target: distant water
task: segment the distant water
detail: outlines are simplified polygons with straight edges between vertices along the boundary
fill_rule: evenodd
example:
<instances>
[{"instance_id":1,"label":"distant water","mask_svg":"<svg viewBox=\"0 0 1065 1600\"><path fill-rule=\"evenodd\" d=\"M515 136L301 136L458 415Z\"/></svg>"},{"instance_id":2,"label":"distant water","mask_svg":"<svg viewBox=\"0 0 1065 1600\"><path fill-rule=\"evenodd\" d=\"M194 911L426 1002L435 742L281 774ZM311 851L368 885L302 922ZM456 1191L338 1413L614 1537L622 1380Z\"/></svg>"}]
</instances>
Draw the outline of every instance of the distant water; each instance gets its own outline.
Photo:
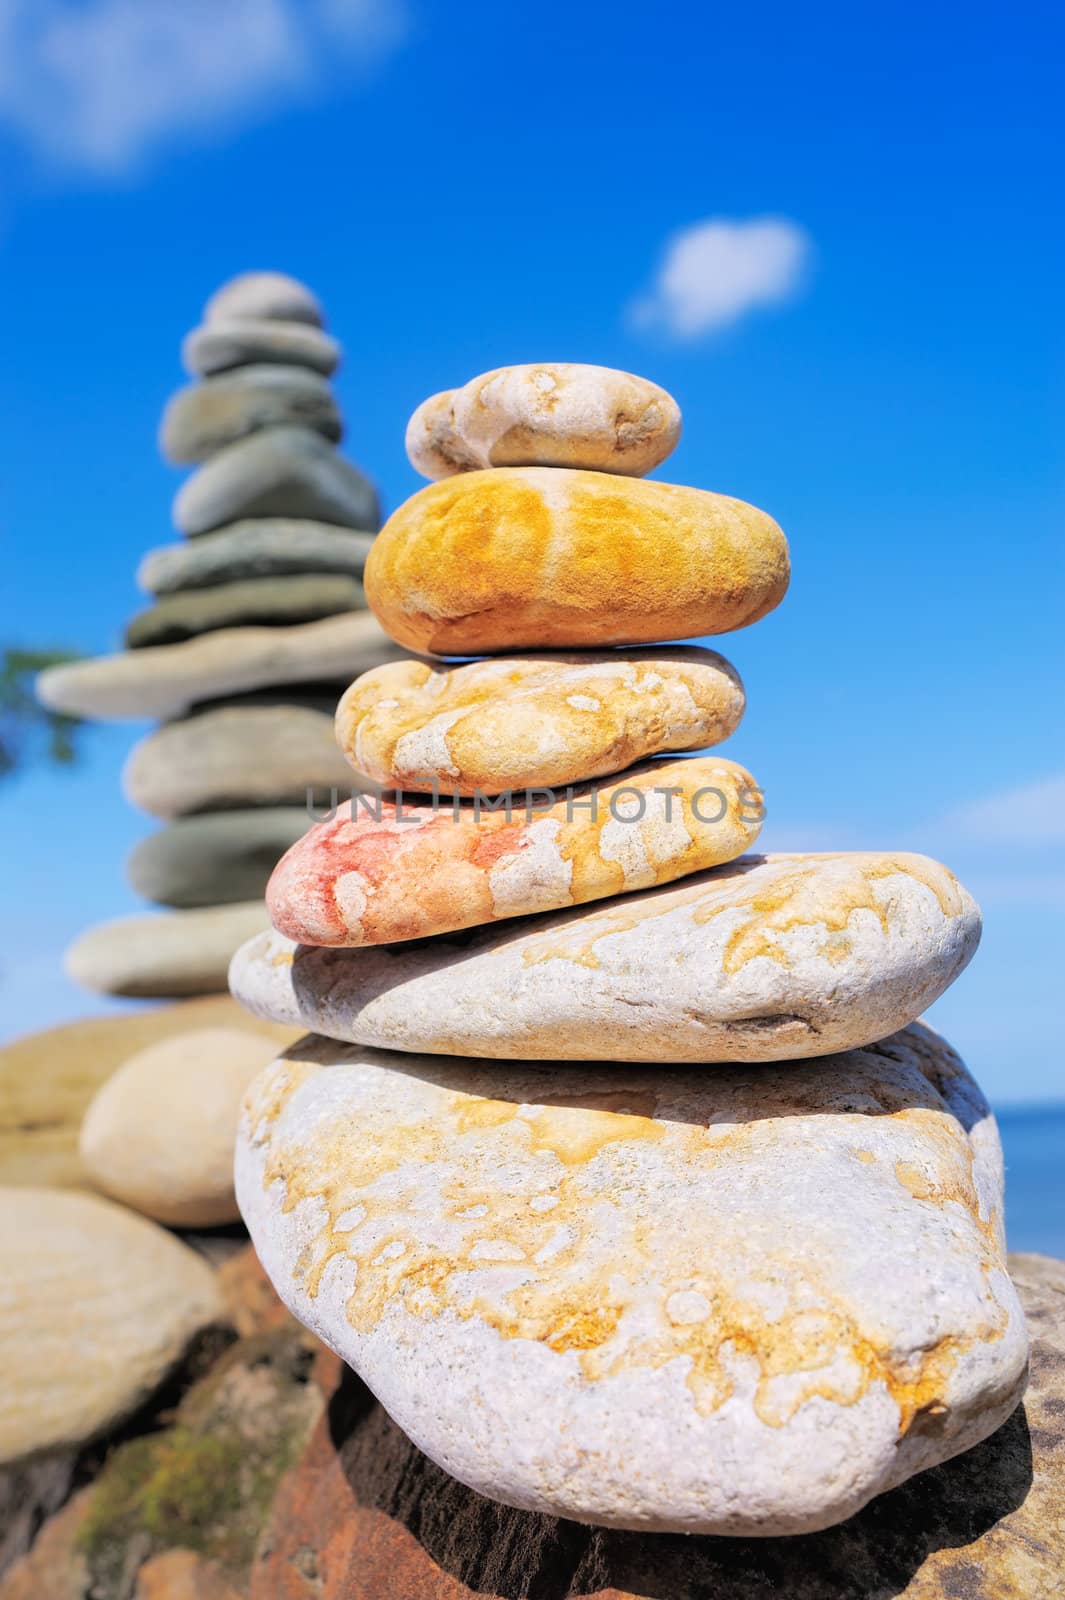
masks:
<instances>
[{"instance_id":1,"label":"distant water","mask_svg":"<svg viewBox=\"0 0 1065 1600\"><path fill-rule=\"evenodd\" d=\"M1034 1251L1065 1258L1065 1104L1000 1111L996 1113L1004 1150L1006 1169L1006 1230L1010 1250Z\"/></svg>"}]
</instances>

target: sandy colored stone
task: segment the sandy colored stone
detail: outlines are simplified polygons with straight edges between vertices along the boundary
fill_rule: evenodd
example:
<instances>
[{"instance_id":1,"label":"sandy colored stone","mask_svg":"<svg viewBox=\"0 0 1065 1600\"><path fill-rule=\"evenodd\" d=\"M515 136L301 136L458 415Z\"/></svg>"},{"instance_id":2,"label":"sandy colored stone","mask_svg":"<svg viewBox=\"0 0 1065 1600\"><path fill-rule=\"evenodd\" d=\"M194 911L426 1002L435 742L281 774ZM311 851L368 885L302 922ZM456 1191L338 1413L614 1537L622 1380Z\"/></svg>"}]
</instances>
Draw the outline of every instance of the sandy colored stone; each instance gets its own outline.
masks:
<instances>
[{"instance_id":1,"label":"sandy colored stone","mask_svg":"<svg viewBox=\"0 0 1065 1600\"><path fill-rule=\"evenodd\" d=\"M340 414L328 382L320 375L293 365L260 363L197 382L176 392L167 403L160 427L159 442L161 453L173 464L197 464L221 449L265 428L290 425L311 428L335 444L343 434Z\"/></svg>"},{"instance_id":2,"label":"sandy colored stone","mask_svg":"<svg viewBox=\"0 0 1065 1600\"><path fill-rule=\"evenodd\" d=\"M286 577L314 572L339 572L360 578L374 535L365 532L307 520L272 518L245 520L191 540L164 546L146 553L137 571L137 584L150 595L195 590L251 578Z\"/></svg>"},{"instance_id":3,"label":"sandy colored stone","mask_svg":"<svg viewBox=\"0 0 1065 1600\"><path fill-rule=\"evenodd\" d=\"M173 1035L134 1055L106 1080L89 1105L80 1133L79 1150L84 1168L97 1188L118 1202L172 1227L212 1227L240 1220L233 1191L233 1150L241 1099L252 1078L277 1054L272 1042L236 1028L214 1028Z\"/></svg>"},{"instance_id":4,"label":"sandy colored stone","mask_svg":"<svg viewBox=\"0 0 1065 1600\"><path fill-rule=\"evenodd\" d=\"M190 1550L174 1549L152 1558L139 1570L133 1600L242 1600L242 1593L230 1584L215 1563Z\"/></svg>"},{"instance_id":5,"label":"sandy colored stone","mask_svg":"<svg viewBox=\"0 0 1065 1600\"><path fill-rule=\"evenodd\" d=\"M473 469L509 466L571 467L635 476L652 471L673 451L681 433L681 410L667 391L646 379L615 369L575 363L543 363L504 367L479 376L458 389L435 394L416 409L408 425L405 444L413 467L431 480Z\"/></svg>"},{"instance_id":6,"label":"sandy colored stone","mask_svg":"<svg viewBox=\"0 0 1065 1600\"><path fill-rule=\"evenodd\" d=\"M331 678L348 679L400 653L369 613L348 613L293 627L226 629L176 645L156 647L48 669L37 677L36 693L43 704L68 714L100 719L171 718L198 702L275 685L294 684Z\"/></svg>"},{"instance_id":7,"label":"sandy colored stone","mask_svg":"<svg viewBox=\"0 0 1065 1600\"><path fill-rule=\"evenodd\" d=\"M560 656L508 657L439 668L409 659L375 668L355 681L341 699L336 716L336 738L353 767L384 787L430 788L425 779L435 780L441 793L472 796L545 785L566 785L622 770L645 757L664 752L705 748L726 739L739 724L745 705L744 689L734 668L714 651L684 648Z\"/></svg>"},{"instance_id":8,"label":"sandy colored stone","mask_svg":"<svg viewBox=\"0 0 1065 1600\"><path fill-rule=\"evenodd\" d=\"M752 624L780 603L788 585L788 545L778 525L763 512L740 501L693 488L561 468L534 467L470 472L420 490L392 515L376 539L365 568L366 596L388 634L412 650L456 655L538 648L634 644L724 632Z\"/></svg>"},{"instance_id":9,"label":"sandy colored stone","mask_svg":"<svg viewBox=\"0 0 1065 1600\"><path fill-rule=\"evenodd\" d=\"M304 518L361 529L376 529L380 518L376 491L370 481L315 431L301 426L280 425L269 427L220 449L188 479L176 496L173 508L174 525L186 536L197 536L241 519L264 517Z\"/></svg>"},{"instance_id":10,"label":"sandy colored stone","mask_svg":"<svg viewBox=\"0 0 1065 1600\"><path fill-rule=\"evenodd\" d=\"M521 791L510 810L484 811L476 801L438 807L362 800L341 805L335 818L310 829L277 864L265 896L275 929L302 944L355 947L419 938L568 906L666 883L740 856L756 840L764 813L763 798L751 773L734 762L709 756L644 764L620 776L577 787L553 802L551 791Z\"/></svg>"},{"instance_id":11,"label":"sandy colored stone","mask_svg":"<svg viewBox=\"0 0 1065 1600\"><path fill-rule=\"evenodd\" d=\"M307 1038L259 1076L247 1094L236 1158L237 1196L258 1254L289 1310L352 1365L415 1444L463 1483L502 1503L607 1526L726 1535L804 1533L841 1523L875 1495L987 1438L1016 1407L1025 1386L1027 1346L1023 1316L1006 1271L1002 1218L1002 1155L990 1109L955 1053L920 1026L867 1049L811 1063L700 1072L594 1064L489 1066L466 1059L402 1058Z\"/></svg>"},{"instance_id":12,"label":"sandy colored stone","mask_svg":"<svg viewBox=\"0 0 1065 1600\"><path fill-rule=\"evenodd\" d=\"M239 274L220 287L207 301L203 315L205 324L224 324L233 318L251 318L299 322L319 327L324 320L320 303L311 290L297 280L285 274L273 271L253 271Z\"/></svg>"},{"instance_id":13,"label":"sandy colored stone","mask_svg":"<svg viewBox=\"0 0 1065 1600\"><path fill-rule=\"evenodd\" d=\"M301 575L257 577L167 595L134 617L125 629L125 643L129 650L182 642L210 631L248 625L297 625L366 606L360 580L348 574L310 573Z\"/></svg>"},{"instance_id":14,"label":"sandy colored stone","mask_svg":"<svg viewBox=\"0 0 1065 1600\"><path fill-rule=\"evenodd\" d=\"M60 1187L87 1183L77 1149L78 1134L83 1114L100 1085L130 1056L176 1033L202 1028L236 1028L276 1042L279 1049L301 1033L253 1017L226 993L108 1016L94 1017L22 1036L0 1047L0 1185L30 1184Z\"/></svg>"},{"instance_id":15,"label":"sandy colored stone","mask_svg":"<svg viewBox=\"0 0 1065 1600\"><path fill-rule=\"evenodd\" d=\"M229 903L263 896L272 870L284 853L311 825L305 806L238 809L179 818L161 830L139 841L126 862L126 876L133 890L151 902L180 909Z\"/></svg>"},{"instance_id":16,"label":"sandy colored stone","mask_svg":"<svg viewBox=\"0 0 1065 1600\"><path fill-rule=\"evenodd\" d=\"M70 979L93 991L136 998L172 998L225 992L227 985L227 967L236 949L269 923L264 903L258 900L214 907L130 916L99 923L85 931L64 953L64 969Z\"/></svg>"},{"instance_id":17,"label":"sandy colored stone","mask_svg":"<svg viewBox=\"0 0 1065 1600\"><path fill-rule=\"evenodd\" d=\"M297 945L276 932L257 935L237 952L229 974L232 994L259 1016L352 1042L382 1048L504 1058L678 1062L755 1062L814 1056L868 1044L913 1021L949 986L968 963L979 940L980 916L973 899L946 868L920 854L752 855L676 884L631 895L588 909L577 909L425 944L346 951Z\"/></svg>"},{"instance_id":18,"label":"sandy colored stone","mask_svg":"<svg viewBox=\"0 0 1065 1600\"><path fill-rule=\"evenodd\" d=\"M282 364L306 368L326 376L332 375L339 363L341 351L337 341L321 330L306 324L251 317L229 317L195 328L184 339L181 353L183 366L192 376L205 377L256 363Z\"/></svg>"},{"instance_id":19,"label":"sandy colored stone","mask_svg":"<svg viewBox=\"0 0 1065 1600\"><path fill-rule=\"evenodd\" d=\"M1065 1561L1065 1459L1059 1373L1065 1352L1065 1264L1047 1258L1010 1256L1009 1264L1032 1335L1031 1379L1023 1403L988 1440L875 1499L866 1509L831 1530L804 1536L747 1539L632 1533L601 1529L500 1506L468 1490L417 1450L350 1371L344 1375L325 1421L317 1427L299 1463L283 1480L252 1576L251 1600L505 1600L534 1595L549 1600L888 1600L1029 1600L1057 1594Z\"/></svg>"},{"instance_id":20,"label":"sandy colored stone","mask_svg":"<svg viewBox=\"0 0 1065 1600\"><path fill-rule=\"evenodd\" d=\"M5 1376L0 1406L0 1462L85 1440L108 1429L142 1402L182 1354L193 1333L222 1314L213 1272L198 1256L153 1223L105 1200L72 1190L14 1187L0 1191L0 1368Z\"/></svg>"},{"instance_id":21,"label":"sandy colored stone","mask_svg":"<svg viewBox=\"0 0 1065 1600\"><path fill-rule=\"evenodd\" d=\"M306 803L308 786L319 792L332 786L351 793L353 774L335 745L332 715L313 706L281 702L271 705L227 705L205 710L155 730L134 746L123 769L122 788L130 804L161 818L249 805L294 806Z\"/></svg>"}]
</instances>

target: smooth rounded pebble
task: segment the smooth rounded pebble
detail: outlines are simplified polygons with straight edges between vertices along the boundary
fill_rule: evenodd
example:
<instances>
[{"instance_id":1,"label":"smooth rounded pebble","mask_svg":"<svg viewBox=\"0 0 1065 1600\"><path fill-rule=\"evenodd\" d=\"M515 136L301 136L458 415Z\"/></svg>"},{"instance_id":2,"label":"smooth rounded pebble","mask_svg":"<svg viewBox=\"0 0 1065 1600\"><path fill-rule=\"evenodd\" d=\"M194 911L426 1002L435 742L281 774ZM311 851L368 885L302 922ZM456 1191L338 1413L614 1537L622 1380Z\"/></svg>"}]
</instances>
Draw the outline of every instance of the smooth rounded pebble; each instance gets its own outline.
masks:
<instances>
[{"instance_id":1,"label":"smooth rounded pebble","mask_svg":"<svg viewBox=\"0 0 1065 1600\"><path fill-rule=\"evenodd\" d=\"M247 579L335 572L361 577L374 534L306 520L271 518L243 520L195 539L153 549L143 557L137 571L137 583L146 593L161 595L176 591L195 590Z\"/></svg>"},{"instance_id":2,"label":"smooth rounded pebble","mask_svg":"<svg viewBox=\"0 0 1065 1600\"><path fill-rule=\"evenodd\" d=\"M287 425L309 427L336 444L343 433L340 414L328 383L322 376L294 366L259 364L193 384L177 392L166 405L158 439L163 455L173 464L199 463L226 446L266 428Z\"/></svg>"},{"instance_id":3,"label":"smooth rounded pebble","mask_svg":"<svg viewBox=\"0 0 1065 1600\"><path fill-rule=\"evenodd\" d=\"M0 1464L53 1448L75 1446L113 1427L143 1402L181 1356L195 1332L224 1314L213 1271L202 1258L153 1223L107 1201L69 1190L22 1187L0 1189L0 1369L4 1377L0 1410Z\"/></svg>"},{"instance_id":4,"label":"smooth rounded pebble","mask_svg":"<svg viewBox=\"0 0 1065 1600\"><path fill-rule=\"evenodd\" d=\"M297 322L320 326L324 319L320 302L310 289L290 276L274 271L255 271L239 274L220 287L207 302L202 316L207 324L224 323L234 318L250 318Z\"/></svg>"},{"instance_id":5,"label":"smooth rounded pebble","mask_svg":"<svg viewBox=\"0 0 1065 1600\"><path fill-rule=\"evenodd\" d=\"M553 913L513 926L483 929L460 940L349 951L299 946L276 932L258 935L236 953L229 977L233 995L257 1015L347 1041L384 1048L505 1058L674 1062L760 1062L821 1055L874 1041L917 1018L955 979L974 954L980 931L979 908L947 869L919 854L754 855L671 886L634 894L595 908Z\"/></svg>"},{"instance_id":6,"label":"smooth rounded pebble","mask_svg":"<svg viewBox=\"0 0 1065 1600\"><path fill-rule=\"evenodd\" d=\"M393 514L376 539L365 569L366 596L388 634L412 650L448 655L500 652L516 648L587 647L651 642L724 632L751 624L778 605L788 587L788 545L778 525L766 514L738 500L692 488L546 466L470 472L420 490Z\"/></svg>"},{"instance_id":7,"label":"smooth rounded pebble","mask_svg":"<svg viewBox=\"0 0 1065 1600\"><path fill-rule=\"evenodd\" d=\"M375 668L355 681L342 697L336 715L337 741L354 768L385 787L437 787L443 793L469 796L543 785L565 785L619 771L652 754L709 747L727 738L738 726L746 703L736 669L712 650L678 648L561 656L506 657L441 668L409 659Z\"/></svg>"},{"instance_id":8,"label":"smooth rounded pebble","mask_svg":"<svg viewBox=\"0 0 1065 1600\"><path fill-rule=\"evenodd\" d=\"M477 377L459 389L442 392L423 402L411 416L406 435L406 450L414 468L430 479L442 479L466 470L506 466L542 466L571 467L639 477L657 467L674 449L681 433L681 411L674 399L656 383L616 369L573 363L541 363L500 368Z\"/></svg>"},{"instance_id":9,"label":"smooth rounded pebble","mask_svg":"<svg viewBox=\"0 0 1065 1600\"><path fill-rule=\"evenodd\" d=\"M240 1219L233 1190L233 1152L242 1096L255 1075L276 1056L274 1043L234 1028L211 1028L179 1033L141 1051L122 1064L97 1093L84 1116L78 1149L91 1181L112 1198L167 1225L190 1228L227 1224Z\"/></svg>"},{"instance_id":10,"label":"smooth rounded pebble","mask_svg":"<svg viewBox=\"0 0 1065 1600\"><path fill-rule=\"evenodd\" d=\"M173 509L174 523L178 530L190 538L242 519L261 517L304 518L361 529L376 529L380 520L377 493L370 481L312 429L285 425L267 428L220 450L185 482L175 499Z\"/></svg>"},{"instance_id":11,"label":"smooth rounded pebble","mask_svg":"<svg viewBox=\"0 0 1065 1600\"><path fill-rule=\"evenodd\" d=\"M751 774L733 761L704 757L644 764L615 778L577 787L556 800L549 790L515 796L511 808L483 812L478 802L442 807L391 804L373 796L340 806L336 818L311 828L277 863L265 896L275 929L301 943L335 946L373 945L418 938L573 905L668 882L739 856L756 840L764 813L763 799Z\"/></svg>"},{"instance_id":12,"label":"smooth rounded pebble","mask_svg":"<svg viewBox=\"0 0 1065 1600\"><path fill-rule=\"evenodd\" d=\"M366 607L361 581L348 574L312 573L285 577L258 577L167 595L133 618L125 630L125 644L130 650L175 643L219 629L248 625L287 626Z\"/></svg>"},{"instance_id":13,"label":"smooth rounded pebble","mask_svg":"<svg viewBox=\"0 0 1065 1600\"><path fill-rule=\"evenodd\" d=\"M181 908L229 903L263 896L271 874L282 854L303 835L310 823L305 806L265 807L196 814L180 818L138 842L126 862L126 878L136 893L157 904Z\"/></svg>"},{"instance_id":14,"label":"smooth rounded pebble","mask_svg":"<svg viewBox=\"0 0 1065 1600\"><path fill-rule=\"evenodd\" d=\"M93 1017L28 1034L0 1046L0 1184L62 1187L83 1185L88 1182L76 1150L82 1117L98 1087L130 1056L176 1031L221 1027L244 1029L275 1042L275 1052L295 1040L299 1032L253 1018L225 992L164 1006L140 1008Z\"/></svg>"},{"instance_id":15,"label":"smooth rounded pebble","mask_svg":"<svg viewBox=\"0 0 1065 1600\"><path fill-rule=\"evenodd\" d=\"M253 805L273 806L306 804L308 788L351 792L353 775L334 743L332 714L311 704L299 704L295 695L292 703L222 705L164 725L134 745L123 770L122 788L132 806L165 819L215 810Z\"/></svg>"},{"instance_id":16,"label":"smooth rounded pebble","mask_svg":"<svg viewBox=\"0 0 1065 1600\"><path fill-rule=\"evenodd\" d=\"M303 625L220 630L176 645L161 646L51 668L37 676L36 696L45 706L72 715L103 719L165 718L179 715L198 702L285 684L299 684L325 679L349 680L371 667L401 654L369 612L350 612Z\"/></svg>"},{"instance_id":17,"label":"smooth rounded pebble","mask_svg":"<svg viewBox=\"0 0 1065 1600\"><path fill-rule=\"evenodd\" d=\"M994 1121L975 1083L945 1042L918 1026L870 1047L816 1062L698 1072L657 1064L654 1072L593 1062L570 1066L408 1058L305 1039L250 1086L236 1150L237 1196L259 1257L291 1312L351 1364L417 1446L456 1478L490 1498L554 1516L614 1527L729 1535L789 1534L826 1528L851 1516L872 1497L989 1436L1022 1396L1028 1355L1024 1319L1006 1270L1002 1217L1002 1156Z\"/></svg>"},{"instance_id":18,"label":"smooth rounded pebble","mask_svg":"<svg viewBox=\"0 0 1065 1600\"><path fill-rule=\"evenodd\" d=\"M270 926L263 900L163 913L139 914L99 923L84 932L65 952L63 965L68 978L95 992L138 998L178 998L224 992L227 987L227 970L234 952L257 932Z\"/></svg>"},{"instance_id":19,"label":"smooth rounded pebble","mask_svg":"<svg viewBox=\"0 0 1065 1600\"><path fill-rule=\"evenodd\" d=\"M319 329L303 323L248 317L226 317L194 329L184 339L181 352L183 366L192 376L203 377L257 363L280 364L306 368L329 377L339 365L341 350L337 341Z\"/></svg>"}]
</instances>

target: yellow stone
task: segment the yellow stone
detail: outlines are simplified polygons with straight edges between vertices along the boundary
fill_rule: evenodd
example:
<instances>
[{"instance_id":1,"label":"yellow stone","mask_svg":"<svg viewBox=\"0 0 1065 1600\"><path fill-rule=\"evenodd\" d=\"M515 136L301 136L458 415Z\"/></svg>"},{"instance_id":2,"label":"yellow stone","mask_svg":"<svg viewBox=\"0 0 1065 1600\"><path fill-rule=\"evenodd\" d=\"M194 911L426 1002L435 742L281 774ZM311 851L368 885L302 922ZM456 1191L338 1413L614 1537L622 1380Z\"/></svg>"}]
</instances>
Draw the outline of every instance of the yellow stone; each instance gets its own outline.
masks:
<instances>
[{"instance_id":1,"label":"yellow stone","mask_svg":"<svg viewBox=\"0 0 1065 1600\"><path fill-rule=\"evenodd\" d=\"M739 500L688 487L565 468L497 468L463 473L420 490L394 513L374 542L365 570L366 596L383 627L395 640L413 650L456 655L534 648L635 644L720 633L752 624L775 607L786 592L789 576L788 543L769 515Z\"/></svg>"}]
</instances>

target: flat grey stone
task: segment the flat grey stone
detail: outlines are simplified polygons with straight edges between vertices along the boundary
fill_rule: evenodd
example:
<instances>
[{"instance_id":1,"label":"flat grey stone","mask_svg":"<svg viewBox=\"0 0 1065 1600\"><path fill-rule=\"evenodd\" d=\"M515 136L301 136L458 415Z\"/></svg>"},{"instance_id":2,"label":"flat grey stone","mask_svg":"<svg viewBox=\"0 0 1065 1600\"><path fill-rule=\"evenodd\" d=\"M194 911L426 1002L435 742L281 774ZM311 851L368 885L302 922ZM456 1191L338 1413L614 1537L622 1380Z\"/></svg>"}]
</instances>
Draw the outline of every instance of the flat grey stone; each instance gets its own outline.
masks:
<instances>
[{"instance_id":1,"label":"flat grey stone","mask_svg":"<svg viewBox=\"0 0 1065 1600\"><path fill-rule=\"evenodd\" d=\"M254 808L201 814L180 819L136 844L126 863L126 877L134 891L153 903L182 909L261 898L278 859L312 824L305 807Z\"/></svg>"},{"instance_id":2,"label":"flat grey stone","mask_svg":"<svg viewBox=\"0 0 1065 1600\"><path fill-rule=\"evenodd\" d=\"M130 650L179 642L211 631L247 625L281 625L298 624L366 607L361 581L347 574L311 574L284 577L249 578L213 587L169 594L131 620L125 631L125 643Z\"/></svg>"},{"instance_id":3,"label":"flat grey stone","mask_svg":"<svg viewBox=\"0 0 1065 1600\"><path fill-rule=\"evenodd\" d=\"M136 743L123 770L123 791L131 804L151 814L167 819L193 813L253 806L305 806L308 785L319 795L333 787L350 794L355 776L335 744L331 713L301 704L237 705L218 707L163 726Z\"/></svg>"},{"instance_id":4,"label":"flat grey stone","mask_svg":"<svg viewBox=\"0 0 1065 1600\"><path fill-rule=\"evenodd\" d=\"M376 490L357 468L339 456L321 436L310 429L287 426L269 428L222 449L184 484L174 502L174 524L184 534L192 537L244 518L273 516L307 518L354 528L376 529L380 523Z\"/></svg>"},{"instance_id":5,"label":"flat grey stone","mask_svg":"<svg viewBox=\"0 0 1065 1600\"><path fill-rule=\"evenodd\" d=\"M245 317L234 317L201 325L186 336L182 346L182 363L192 376L203 377L255 363L266 362L306 368L329 377L338 367L341 352L339 343L323 331L304 323Z\"/></svg>"},{"instance_id":6,"label":"flat grey stone","mask_svg":"<svg viewBox=\"0 0 1065 1600\"><path fill-rule=\"evenodd\" d=\"M137 574L138 585L148 593L159 594L204 588L243 579L323 572L347 573L361 578L374 535L319 522L281 518L242 521L194 539L150 550L142 559Z\"/></svg>"},{"instance_id":7,"label":"flat grey stone","mask_svg":"<svg viewBox=\"0 0 1065 1600\"><path fill-rule=\"evenodd\" d=\"M82 934L64 954L64 969L71 980L97 992L136 998L178 998L226 992L227 969L235 949L269 922L262 900L187 910L138 914L95 925Z\"/></svg>"},{"instance_id":8,"label":"flat grey stone","mask_svg":"<svg viewBox=\"0 0 1065 1600\"><path fill-rule=\"evenodd\" d=\"M198 703L276 685L352 678L384 661L398 659L404 652L388 638L370 611L345 612L317 622L287 627L251 627L223 629L181 643L117 654L49 669L38 676L34 690L42 704L71 715L101 719L172 718Z\"/></svg>"},{"instance_id":9,"label":"flat grey stone","mask_svg":"<svg viewBox=\"0 0 1065 1600\"><path fill-rule=\"evenodd\" d=\"M221 286L208 300L204 309L204 321L210 323L246 317L299 322L320 326L324 320L321 304L310 289L289 275L274 271L253 271L239 274Z\"/></svg>"},{"instance_id":10,"label":"flat grey stone","mask_svg":"<svg viewBox=\"0 0 1065 1600\"><path fill-rule=\"evenodd\" d=\"M341 417L328 382L318 374L292 366L262 364L247 367L188 386L176 392L166 404L159 432L159 445L164 456L175 465L200 463L226 446L269 427L290 425L310 428L335 444L343 434Z\"/></svg>"}]
</instances>

